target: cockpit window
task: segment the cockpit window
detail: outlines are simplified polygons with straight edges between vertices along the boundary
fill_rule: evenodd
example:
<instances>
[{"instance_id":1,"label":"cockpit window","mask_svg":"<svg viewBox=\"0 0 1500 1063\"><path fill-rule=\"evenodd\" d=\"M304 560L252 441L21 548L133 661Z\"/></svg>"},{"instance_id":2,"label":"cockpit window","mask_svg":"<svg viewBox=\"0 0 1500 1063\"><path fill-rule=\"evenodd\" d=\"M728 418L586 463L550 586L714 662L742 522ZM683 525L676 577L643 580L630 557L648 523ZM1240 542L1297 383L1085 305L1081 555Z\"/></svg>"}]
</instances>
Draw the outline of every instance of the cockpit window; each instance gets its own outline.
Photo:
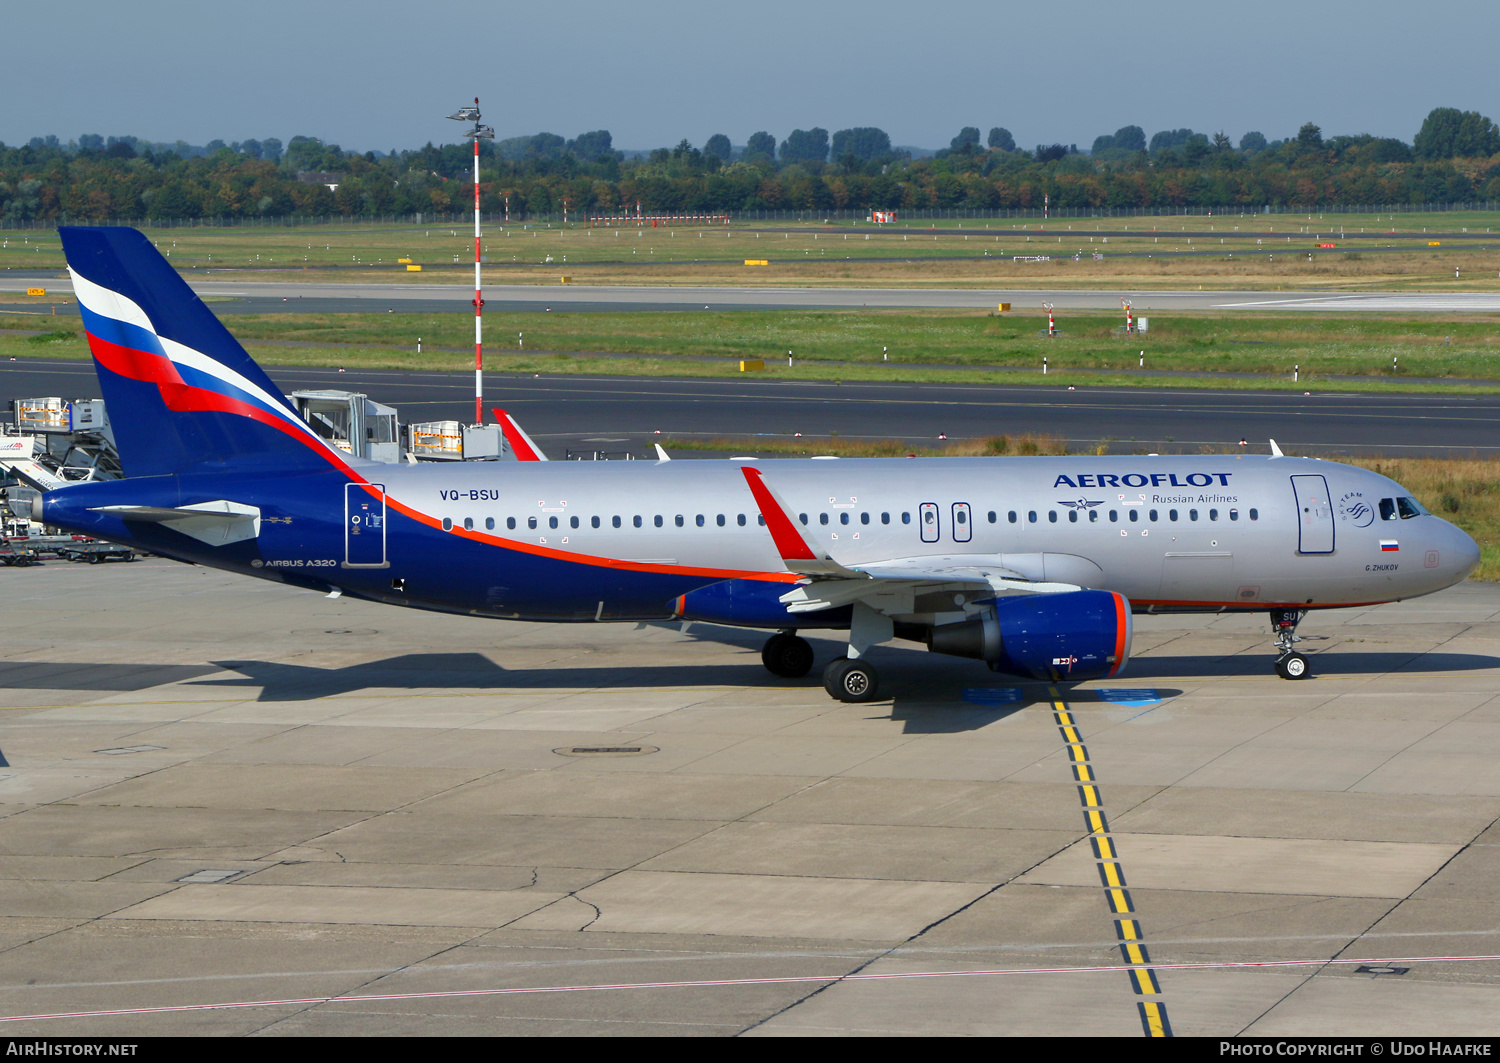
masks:
<instances>
[{"instance_id":1,"label":"cockpit window","mask_svg":"<svg viewBox=\"0 0 1500 1063\"><path fill-rule=\"evenodd\" d=\"M1427 512L1415 499L1403 496L1396 499L1398 511L1402 519L1408 519L1425 514Z\"/></svg>"},{"instance_id":2,"label":"cockpit window","mask_svg":"<svg viewBox=\"0 0 1500 1063\"><path fill-rule=\"evenodd\" d=\"M1391 498L1384 498L1379 501L1379 511L1381 519L1388 521L1396 519L1395 500Z\"/></svg>"}]
</instances>

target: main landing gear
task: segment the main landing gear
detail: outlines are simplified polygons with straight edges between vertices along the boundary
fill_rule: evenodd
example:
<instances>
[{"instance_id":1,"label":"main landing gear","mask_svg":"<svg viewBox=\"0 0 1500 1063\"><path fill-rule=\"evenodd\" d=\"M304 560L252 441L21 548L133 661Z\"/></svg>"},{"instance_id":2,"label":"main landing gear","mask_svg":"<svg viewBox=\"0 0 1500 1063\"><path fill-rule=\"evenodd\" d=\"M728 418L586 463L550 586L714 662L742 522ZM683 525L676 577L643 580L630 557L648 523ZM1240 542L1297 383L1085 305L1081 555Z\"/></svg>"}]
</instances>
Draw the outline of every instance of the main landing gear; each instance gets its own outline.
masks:
<instances>
[{"instance_id":1,"label":"main landing gear","mask_svg":"<svg viewBox=\"0 0 1500 1063\"><path fill-rule=\"evenodd\" d=\"M1278 649L1278 655L1274 666L1277 673L1283 679L1298 680L1310 677L1310 663L1306 656L1294 651L1294 644L1301 641L1324 638L1320 636L1299 636L1295 634L1297 627L1308 611L1297 609L1293 610L1272 610L1270 615Z\"/></svg>"},{"instance_id":2,"label":"main landing gear","mask_svg":"<svg viewBox=\"0 0 1500 1063\"><path fill-rule=\"evenodd\" d=\"M814 653L808 642L791 632L778 632L765 643L762 652L762 660L768 671L777 676L785 678L800 678L808 674L814 663Z\"/></svg>"},{"instance_id":3,"label":"main landing gear","mask_svg":"<svg viewBox=\"0 0 1500 1063\"><path fill-rule=\"evenodd\" d=\"M894 631L891 619L861 602L855 602L852 608L849 646L845 656L832 661L823 672L824 687L832 697L843 702L858 703L874 700L878 689L878 674L862 656L873 646L891 639ZM811 671L815 656L809 644L791 631L782 631L771 637L762 648L762 659L767 669L775 675L786 678L799 678Z\"/></svg>"}]
</instances>

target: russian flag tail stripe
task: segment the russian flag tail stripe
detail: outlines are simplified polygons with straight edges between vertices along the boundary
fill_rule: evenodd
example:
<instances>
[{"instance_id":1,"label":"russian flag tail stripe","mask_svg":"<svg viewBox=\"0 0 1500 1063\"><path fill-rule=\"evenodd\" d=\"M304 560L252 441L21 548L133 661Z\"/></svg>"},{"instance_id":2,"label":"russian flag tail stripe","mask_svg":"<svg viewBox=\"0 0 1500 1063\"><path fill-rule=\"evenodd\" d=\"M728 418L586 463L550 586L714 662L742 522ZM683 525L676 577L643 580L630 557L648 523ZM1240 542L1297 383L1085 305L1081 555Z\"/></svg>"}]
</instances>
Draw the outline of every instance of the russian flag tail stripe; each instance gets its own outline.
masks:
<instances>
[{"instance_id":1,"label":"russian flag tail stripe","mask_svg":"<svg viewBox=\"0 0 1500 1063\"><path fill-rule=\"evenodd\" d=\"M200 463L283 469L337 468L352 475L347 461L310 429L272 381L235 340L142 233L128 228L64 227L59 230L123 466L130 476L171 474Z\"/></svg>"}]
</instances>

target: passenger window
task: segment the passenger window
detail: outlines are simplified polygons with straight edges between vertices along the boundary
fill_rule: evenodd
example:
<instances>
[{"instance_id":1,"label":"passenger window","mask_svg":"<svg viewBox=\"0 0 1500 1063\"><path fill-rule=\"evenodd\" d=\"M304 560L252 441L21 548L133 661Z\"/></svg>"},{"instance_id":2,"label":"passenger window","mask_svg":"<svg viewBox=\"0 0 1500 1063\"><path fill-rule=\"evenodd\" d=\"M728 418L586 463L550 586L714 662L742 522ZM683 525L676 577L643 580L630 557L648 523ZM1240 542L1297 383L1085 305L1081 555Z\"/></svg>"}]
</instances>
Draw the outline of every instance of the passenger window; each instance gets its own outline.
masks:
<instances>
[{"instance_id":1,"label":"passenger window","mask_svg":"<svg viewBox=\"0 0 1500 1063\"><path fill-rule=\"evenodd\" d=\"M807 513L801 513L798 515L801 523L805 526L809 524L809 519Z\"/></svg>"},{"instance_id":2,"label":"passenger window","mask_svg":"<svg viewBox=\"0 0 1500 1063\"><path fill-rule=\"evenodd\" d=\"M1028 511L1028 522L1032 523L1036 523L1038 518L1036 511Z\"/></svg>"},{"instance_id":3,"label":"passenger window","mask_svg":"<svg viewBox=\"0 0 1500 1063\"><path fill-rule=\"evenodd\" d=\"M622 524L621 516L616 515L611 518L612 528L619 529Z\"/></svg>"},{"instance_id":4,"label":"passenger window","mask_svg":"<svg viewBox=\"0 0 1500 1063\"><path fill-rule=\"evenodd\" d=\"M485 523L486 530L494 530L495 525L495 521L492 517L490 518L486 518Z\"/></svg>"},{"instance_id":5,"label":"passenger window","mask_svg":"<svg viewBox=\"0 0 1500 1063\"><path fill-rule=\"evenodd\" d=\"M1195 509L1191 509L1188 511L1189 515L1189 520L1196 522L1199 518L1199 512Z\"/></svg>"},{"instance_id":6,"label":"passenger window","mask_svg":"<svg viewBox=\"0 0 1500 1063\"><path fill-rule=\"evenodd\" d=\"M1057 515L1056 511L1049 511L1048 516L1049 522L1053 523L1057 523Z\"/></svg>"},{"instance_id":7,"label":"passenger window","mask_svg":"<svg viewBox=\"0 0 1500 1063\"><path fill-rule=\"evenodd\" d=\"M845 511L840 513L840 523L843 525L849 525L849 513Z\"/></svg>"},{"instance_id":8,"label":"passenger window","mask_svg":"<svg viewBox=\"0 0 1500 1063\"><path fill-rule=\"evenodd\" d=\"M1258 521L1258 509L1252 508L1248 511L1249 515L1249 519L1252 521Z\"/></svg>"},{"instance_id":9,"label":"passenger window","mask_svg":"<svg viewBox=\"0 0 1500 1063\"><path fill-rule=\"evenodd\" d=\"M1118 522L1118 510L1109 510L1109 519L1111 523Z\"/></svg>"},{"instance_id":10,"label":"passenger window","mask_svg":"<svg viewBox=\"0 0 1500 1063\"><path fill-rule=\"evenodd\" d=\"M868 525L870 522L870 516L868 512L861 512L860 516L862 525Z\"/></svg>"},{"instance_id":11,"label":"passenger window","mask_svg":"<svg viewBox=\"0 0 1500 1063\"><path fill-rule=\"evenodd\" d=\"M1072 524L1078 522L1078 514L1077 510L1069 510L1069 520Z\"/></svg>"},{"instance_id":12,"label":"passenger window","mask_svg":"<svg viewBox=\"0 0 1500 1063\"><path fill-rule=\"evenodd\" d=\"M528 528L534 531L537 527L537 518L533 516L527 519Z\"/></svg>"},{"instance_id":13,"label":"passenger window","mask_svg":"<svg viewBox=\"0 0 1500 1063\"><path fill-rule=\"evenodd\" d=\"M558 528L559 524L559 519L555 516L549 517L549 528L554 529Z\"/></svg>"},{"instance_id":14,"label":"passenger window","mask_svg":"<svg viewBox=\"0 0 1500 1063\"><path fill-rule=\"evenodd\" d=\"M758 524L762 527L766 527L766 520L763 514L757 514L757 518Z\"/></svg>"},{"instance_id":15,"label":"passenger window","mask_svg":"<svg viewBox=\"0 0 1500 1063\"><path fill-rule=\"evenodd\" d=\"M453 526L451 518L444 517L442 523L443 531L451 531Z\"/></svg>"},{"instance_id":16,"label":"passenger window","mask_svg":"<svg viewBox=\"0 0 1500 1063\"><path fill-rule=\"evenodd\" d=\"M576 516L570 517L570 528L577 529L580 525L580 519ZM596 522L597 524L597 517Z\"/></svg>"},{"instance_id":17,"label":"passenger window","mask_svg":"<svg viewBox=\"0 0 1500 1063\"><path fill-rule=\"evenodd\" d=\"M473 530L473 518L465 518L463 523L465 530Z\"/></svg>"},{"instance_id":18,"label":"passenger window","mask_svg":"<svg viewBox=\"0 0 1500 1063\"><path fill-rule=\"evenodd\" d=\"M1097 510L1093 509L1090 509L1088 514L1090 522L1097 522L1099 518L1099 514Z\"/></svg>"},{"instance_id":19,"label":"passenger window","mask_svg":"<svg viewBox=\"0 0 1500 1063\"><path fill-rule=\"evenodd\" d=\"M737 522L739 526L744 527L747 523L745 514L742 513L737 515Z\"/></svg>"},{"instance_id":20,"label":"passenger window","mask_svg":"<svg viewBox=\"0 0 1500 1063\"><path fill-rule=\"evenodd\" d=\"M955 514L956 523L963 525L967 523L967 511L962 509L958 509Z\"/></svg>"},{"instance_id":21,"label":"passenger window","mask_svg":"<svg viewBox=\"0 0 1500 1063\"><path fill-rule=\"evenodd\" d=\"M825 512L819 514L819 520L821 525L826 525L829 523L828 514Z\"/></svg>"},{"instance_id":22,"label":"passenger window","mask_svg":"<svg viewBox=\"0 0 1500 1063\"><path fill-rule=\"evenodd\" d=\"M506 526L508 530L514 530L516 526L516 521L514 517L508 517L506 520Z\"/></svg>"},{"instance_id":23,"label":"passenger window","mask_svg":"<svg viewBox=\"0 0 1500 1063\"><path fill-rule=\"evenodd\" d=\"M1179 512L1175 509L1170 509L1168 512L1168 517L1171 522L1176 522L1179 518Z\"/></svg>"},{"instance_id":24,"label":"passenger window","mask_svg":"<svg viewBox=\"0 0 1500 1063\"><path fill-rule=\"evenodd\" d=\"M881 523L884 525L888 525L890 522L890 516L889 512L881 512Z\"/></svg>"},{"instance_id":25,"label":"passenger window","mask_svg":"<svg viewBox=\"0 0 1500 1063\"><path fill-rule=\"evenodd\" d=\"M1238 509L1230 509L1229 512L1229 519L1232 521L1237 521L1239 517Z\"/></svg>"},{"instance_id":26,"label":"passenger window","mask_svg":"<svg viewBox=\"0 0 1500 1063\"><path fill-rule=\"evenodd\" d=\"M910 512L903 512L901 516L901 520L903 524L910 524Z\"/></svg>"},{"instance_id":27,"label":"passenger window","mask_svg":"<svg viewBox=\"0 0 1500 1063\"><path fill-rule=\"evenodd\" d=\"M591 527L597 529L601 527L601 519L598 515L591 517Z\"/></svg>"},{"instance_id":28,"label":"passenger window","mask_svg":"<svg viewBox=\"0 0 1500 1063\"><path fill-rule=\"evenodd\" d=\"M1423 514L1425 511L1414 499L1402 496L1397 499L1397 503L1398 511L1402 519L1409 519Z\"/></svg>"},{"instance_id":29,"label":"passenger window","mask_svg":"<svg viewBox=\"0 0 1500 1063\"><path fill-rule=\"evenodd\" d=\"M1133 509L1128 510L1128 518L1130 522L1137 522L1139 518L1139 513L1137 509L1131 508Z\"/></svg>"},{"instance_id":30,"label":"passenger window","mask_svg":"<svg viewBox=\"0 0 1500 1063\"><path fill-rule=\"evenodd\" d=\"M992 524L997 523L997 513L994 511L988 511L988 522Z\"/></svg>"},{"instance_id":31,"label":"passenger window","mask_svg":"<svg viewBox=\"0 0 1500 1063\"><path fill-rule=\"evenodd\" d=\"M1382 520L1390 521L1396 519L1395 500L1391 498L1384 498L1379 501L1379 512Z\"/></svg>"},{"instance_id":32,"label":"passenger window","mask_svg":"<svg viewBox=\"0 0 1500 1063\"><path fill-rule=\"evenodd\" d=\"M685 520L684 515L679 514L675 516L675 525L682 528L685 524Z\"/></svg>"},{"instance_id":33,"label":"passenger window","mask_svg":"<svg viewBox=\"0 0 1500 1063\"><path fill-rule=\"evenodd\" d=\"M1218 510L1215 508L1209 510L1209 521L1217 521L1218 517Z\"/></svg>"},{"instance_id":34,"label":"passenger window","mask_svg":"<svg viewBox=\"0 0 1500 1063\"><path fill-rule=\"evenodd\" d=\"M662 515L655 515L653 519L654 523L654 526L658 528L663 527L664 519Z\"/></svg>"},{"instance_id":35,"label":"passenger window","mask_svg":"<svg viewBox=\"0 0 1500 1063\"><path fill-rule=\"evenodd\" d=\"M1154 523L1159 521L1159 515L1157 510L1154 509L1150 511L1149 516L1150 521Z\"/></svg>"},{"instance_id":36,"label":"passenger window","mask_svg":"<svg viewBox=\"0 0 1500 1063\"><path fill-rule=\"evenodd\" d=\"M1018 515L1016 511L1008 511L1008 522L1014 524L1018 522Z\"/></svg>"},{"instance_id":37,"label":"passenger window","mask_svg":"<svg viewBox=\"0 0 1500 1063\"><path fill-rule=\"evenodd\" d=\"M698 527L703 527L705 524L705 517L701 514L696 515L695 522Z\"/></svg>"}]
</instances>

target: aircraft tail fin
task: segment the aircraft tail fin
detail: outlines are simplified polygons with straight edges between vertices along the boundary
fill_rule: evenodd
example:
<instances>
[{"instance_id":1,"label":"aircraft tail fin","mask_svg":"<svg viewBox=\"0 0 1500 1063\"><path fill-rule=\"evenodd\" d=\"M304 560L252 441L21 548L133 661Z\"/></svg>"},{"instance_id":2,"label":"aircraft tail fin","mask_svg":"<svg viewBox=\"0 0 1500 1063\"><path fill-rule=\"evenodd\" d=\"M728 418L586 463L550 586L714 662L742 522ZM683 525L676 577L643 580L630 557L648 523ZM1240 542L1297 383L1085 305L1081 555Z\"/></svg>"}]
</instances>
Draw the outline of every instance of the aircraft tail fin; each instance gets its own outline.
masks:
<instances>
[{"instance_id":1,"label":"aircraft tail fin","mask_svg":"<svg viewBox=\"0 0 1500 1063\"><path fill-rule=\"evenodd\" d=\"M177 473L193 466L226 466L281 470L347 468L345 457L329 446L302 420L278 388L141 232L125 227L61 227L60 234L124 471L129 477Z\"/></svg>"}]
</instances>

